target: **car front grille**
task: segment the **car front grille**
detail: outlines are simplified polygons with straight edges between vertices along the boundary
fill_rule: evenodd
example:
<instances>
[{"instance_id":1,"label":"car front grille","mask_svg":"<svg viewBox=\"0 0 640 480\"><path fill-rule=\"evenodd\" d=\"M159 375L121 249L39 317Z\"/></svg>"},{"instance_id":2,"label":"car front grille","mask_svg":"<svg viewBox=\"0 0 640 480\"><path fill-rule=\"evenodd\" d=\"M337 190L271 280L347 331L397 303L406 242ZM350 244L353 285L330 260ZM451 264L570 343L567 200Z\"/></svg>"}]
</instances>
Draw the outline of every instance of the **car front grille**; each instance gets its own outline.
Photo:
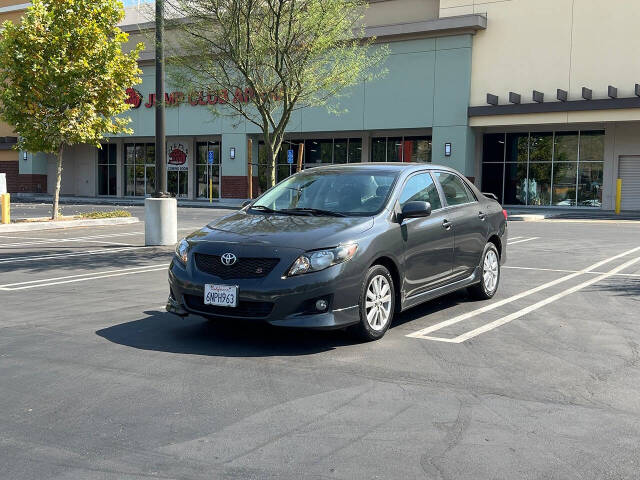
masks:
<instances>
[{"instance_id":1,"label":"car front grille","mask_svg":"<svg viewBox=\"0 0 640 480\"><path fill-rule=\"evenodd\" d=\"M203 298L193 295L183 295L185 306L190 310L207 315L222 317L237 318L265 318L270 315L274 307L274 303L268 302L239 301L237 307L224 307L209 305L205 305Z\"/></svg>"},{"instance_id":2,"label":"car front grille","mask_svg":"<svg viewBox=\"0 0 640 480\"><path fill-rule=\"evenodd\" d=\"M195 260L198 270L218 277L222 279L256 279L266 277L275 267L279 263L279 259L275 258L239 258L235 264L228 266L221 263L221 256L195 253Z\"/></svg>"}]
</instances>

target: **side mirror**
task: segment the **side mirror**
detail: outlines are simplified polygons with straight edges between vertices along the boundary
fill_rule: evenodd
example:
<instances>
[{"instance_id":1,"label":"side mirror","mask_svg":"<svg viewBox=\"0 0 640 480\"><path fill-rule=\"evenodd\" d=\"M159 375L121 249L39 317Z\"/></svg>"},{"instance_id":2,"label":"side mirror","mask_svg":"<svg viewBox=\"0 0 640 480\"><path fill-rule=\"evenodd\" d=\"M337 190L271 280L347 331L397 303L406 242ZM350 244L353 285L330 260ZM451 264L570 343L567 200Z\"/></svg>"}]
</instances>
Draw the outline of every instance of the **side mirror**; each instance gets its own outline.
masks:
<instances>
[{"instance_id":1,"label":"side mirror","mask_svg":"<svg viewBox=\"0 0 640 480\"><path fill-rule=\"evenodd\" d=\"M241 208L245 208L246 207L252 203L252 200L246 200L242 203Z\"/></svg>"},{"instance_id":2,"label":"side mirror","mask_svg":"<svg viewBox=\"0 0 640 480\"><path fill-rule=\"evenodd\" d=\"M413 201L406 203L402 209L400 217L400 221L411 218L419 218L428 217L431 213L432 210L430 202L418 201Z\"/></svg>"}]
</instances>

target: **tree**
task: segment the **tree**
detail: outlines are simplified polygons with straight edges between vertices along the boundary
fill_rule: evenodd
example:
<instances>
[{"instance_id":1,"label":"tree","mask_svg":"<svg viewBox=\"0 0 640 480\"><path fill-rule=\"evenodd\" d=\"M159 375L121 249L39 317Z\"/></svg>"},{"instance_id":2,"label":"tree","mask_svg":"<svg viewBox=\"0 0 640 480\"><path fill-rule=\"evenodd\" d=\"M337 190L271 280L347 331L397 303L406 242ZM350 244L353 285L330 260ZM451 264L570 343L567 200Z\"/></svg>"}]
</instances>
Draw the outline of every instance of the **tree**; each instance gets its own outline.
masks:
<instances>
[{"instance_id":1,"label":"tree","mask_svg":"<svg viewBox=\"0 0 640 480\"><path fill-rule=\"evenodd\" d=\"M0 44L0 117L12 126L19 136L16 148L33 152L42 152L57 155L57 175L53 204L52 219L57 219L61 181L63 153L66 147L82 143L99 147L105 134L132 133L127 127L130 119L117 116L128 110L126 89L140 82L137 60L143 45L139 43L130 53L123 53L122 47L129 37L116 26L125 17L122 2L115 0L34 0L18 26L8 21L2 25Z\"/></svg>"},{"instance_id":2,"label":"tree","mask_svg":"<svg viewBox=\"0 0 640 480\"><path fill-rule=\"evenodd\" d=\"M209 105L215 115L229 115L244 119L261 129L266 149L269 187L275 183L275 163L283 142L286 127L294 110L315 106L323 106L333 113L341 113L335 98L345 94L349 87L384 73L379 66L388 53L384 46L373 46L374 38L365 38L363 17L369 2L365 0L167 0L174 16L179 15L180 19L168 24L174 27L173 43L169 45L170 76L173 83L188 93L191 101Z\"/></svg>"}]
</instances>

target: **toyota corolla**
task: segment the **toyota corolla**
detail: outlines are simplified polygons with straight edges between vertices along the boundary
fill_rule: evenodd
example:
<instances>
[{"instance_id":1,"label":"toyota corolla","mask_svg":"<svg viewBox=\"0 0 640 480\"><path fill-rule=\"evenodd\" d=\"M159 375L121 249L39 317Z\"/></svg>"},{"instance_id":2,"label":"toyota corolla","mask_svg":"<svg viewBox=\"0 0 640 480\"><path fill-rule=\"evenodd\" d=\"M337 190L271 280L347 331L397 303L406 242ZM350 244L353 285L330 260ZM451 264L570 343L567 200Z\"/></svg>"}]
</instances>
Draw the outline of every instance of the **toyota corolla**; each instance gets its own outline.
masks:
<instances>
[{"instance_id":1,"label":"toyota corolla","mask_svg":"<svg viewBox=\"0 0 640 480\"><path fill-rule=\"evenodd\" d=\"M419 164L365 164L313 168L289 177L234 214L218 219L179 242L169 272L170 294L166 309L180 316L197 315L211 319L228 318L257 320L278 326L323 329L348 328L365 340L379 339L385 334L395 314L434 298L465 287L474 298L491 299L498 289L502 264L506 261L507 214L496 200L483 194L461 174L447 167Z\"/></svg>"}]
</instances>

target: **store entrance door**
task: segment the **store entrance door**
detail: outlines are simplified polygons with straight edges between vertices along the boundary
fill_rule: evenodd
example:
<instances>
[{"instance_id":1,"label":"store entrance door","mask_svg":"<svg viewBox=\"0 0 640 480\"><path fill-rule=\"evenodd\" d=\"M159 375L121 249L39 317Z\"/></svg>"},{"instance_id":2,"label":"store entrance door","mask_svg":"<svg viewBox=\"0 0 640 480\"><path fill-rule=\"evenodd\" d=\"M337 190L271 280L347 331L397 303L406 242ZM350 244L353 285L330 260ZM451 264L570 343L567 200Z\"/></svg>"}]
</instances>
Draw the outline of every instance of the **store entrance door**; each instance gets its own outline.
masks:
<instances>
[{"instance_id":1,"label":"store entrance door","mask_svg":"<svg viewBox=\"0 0 640 480\"><path fill-rule=\"evenodd\" d=\"M190 148L186 143L178 142L172 142L168 144L167 152L168 156L167 171L167 188L169 193L177 198L188 198L188 173L190 152Z\"/></svg>"},{"instance_id":2,"label":"store entrance door","mask_svg":"<svg viewBox=\"0 0 640 480\"><path fill-rule=\"evenodd\" d=\"M196 196L200 199L220 199L220 168L221 164L220 157L220 142L217 141L197 142L196 171Z\"/></svg>"}]
</instances>

